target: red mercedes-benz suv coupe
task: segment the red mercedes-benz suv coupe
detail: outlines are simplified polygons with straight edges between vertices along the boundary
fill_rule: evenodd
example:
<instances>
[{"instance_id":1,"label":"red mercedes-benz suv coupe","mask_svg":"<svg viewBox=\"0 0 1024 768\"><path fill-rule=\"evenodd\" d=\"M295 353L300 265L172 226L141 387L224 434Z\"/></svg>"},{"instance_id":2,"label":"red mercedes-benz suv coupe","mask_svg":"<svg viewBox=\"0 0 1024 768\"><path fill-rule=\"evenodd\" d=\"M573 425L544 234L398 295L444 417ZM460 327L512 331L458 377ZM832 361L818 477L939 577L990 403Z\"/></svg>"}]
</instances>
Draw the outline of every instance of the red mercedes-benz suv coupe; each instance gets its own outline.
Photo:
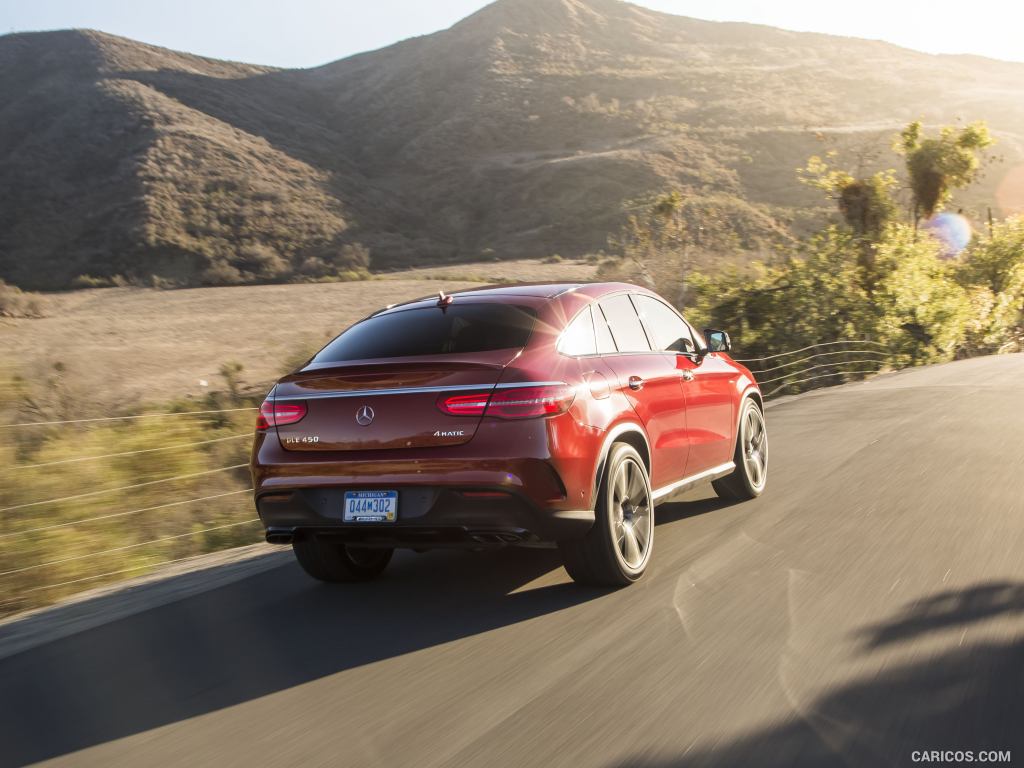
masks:
<instances>
[{"instance_id":1,"label":"red mercedes-benz suv coupe","mask_svg":"<svg viewBox=\"0 0 1024 768\"><path fill-rule=\"evenodd\" d=\"M710 329L699 336L669 303L645 288L620 283L505 286L458 292L388 307L351 326L295 372L277 382L260 409L252 460L255 500L269 542L291 543L301 566L316 579L337 582L371 579L385 568L395 548L558 546L569 574L580 583L622 586L641 578L651 559L655 533L655 503L708 480L720 496L736 499L756 498L766 486L767 443L761 393L750 371L729 358L729 335Z\"/></svg>"}]
</instances>

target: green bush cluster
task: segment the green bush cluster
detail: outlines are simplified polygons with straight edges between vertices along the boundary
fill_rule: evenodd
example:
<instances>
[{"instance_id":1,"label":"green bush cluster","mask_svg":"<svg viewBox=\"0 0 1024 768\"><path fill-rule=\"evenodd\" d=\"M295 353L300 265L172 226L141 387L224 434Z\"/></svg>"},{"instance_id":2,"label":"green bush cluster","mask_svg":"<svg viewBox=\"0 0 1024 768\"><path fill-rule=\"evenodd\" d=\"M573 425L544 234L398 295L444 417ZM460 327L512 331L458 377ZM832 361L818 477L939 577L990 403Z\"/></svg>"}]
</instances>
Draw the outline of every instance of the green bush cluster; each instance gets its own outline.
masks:
<instances>
[{"instance_id":1,"label":"green bush cluster","mask_svg":"<svg viewBox=\"0 0 1024 768\"><path fill-rule=\"evenodd\" d=\"M1020 350L1024 325L1024 219L1017 217L995 226L991 234L977 237L957 261L942 260L938 241L906 224L891 224L872 246L874 257L872 274L864 264L861 239L835 225L804 242L797 251L770 265L756 263L751 270L730 269L720 274L692 274L689 279L689 313L696 323L729 329L743 357L758 357L841 339L868 339L885 345L889 365L900 366L945 361L968 356Z\"/></svg>"},{"instance_id":2,"label":"green bush cluster","mask_svg":"<svg viewBox=\"0 0 1024 768\"><path fill-rule=\"evenodd\" d=\"M837 222L778 251L769 259L732 267L716 265L714 272L699 269L691 256L703 233L679 213L687 206L678 191L663 196L643 215L633 216L613 243L619 258L600 267L602 276L642 281L685 306L690 319L699 325L729 329L742 359L775 358L775 362L759 368L785 368L777 355L816 345L833 345L826 356L806 353L816 372L811 380L790 383L776 374L786 390L837 382L887 366L895 367L951 360L960 357L1020 350L1024 341L1024 218L1014 216L976 236L955 261L943 258L943 244L918 225L918 213L933 214L951 199L952 189L963 188L975 180L987 159L985 152L993 142L983 121L960 128L942 128L936 138L925 138L919 123L911 123L896 139L906 157L905 182L913 213L909 221L900 221L895 196L901 182L894 169L859 175L832 166L836 153L813 157L797 173L804 183L820 191L836 206ZM834 345L839 340L863 340L870 354L853 352L854 346Z\"/></svg>"}]
</instances>

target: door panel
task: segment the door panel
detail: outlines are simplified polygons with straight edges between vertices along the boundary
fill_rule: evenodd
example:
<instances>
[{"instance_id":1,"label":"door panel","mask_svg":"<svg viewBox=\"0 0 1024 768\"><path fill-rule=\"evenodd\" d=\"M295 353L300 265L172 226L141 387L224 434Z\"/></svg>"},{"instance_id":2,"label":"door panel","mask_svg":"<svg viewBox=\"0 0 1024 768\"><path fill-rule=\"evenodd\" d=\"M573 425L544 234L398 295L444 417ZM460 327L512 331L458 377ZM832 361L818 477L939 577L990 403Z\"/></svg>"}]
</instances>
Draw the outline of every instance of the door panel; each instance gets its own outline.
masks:
<instances>
[{"instance_id":1,"label":"door panel","mask_svg":"<svg viewBox=\"0 0 1024 768\"><path fill-rule=\"evenodd\" d=\"M648 295L634 295L633 300L647 333L655 348L668 352L685 353L674 356L673 363L679 374L686 401L686 429L690 447L686 469L686 476L693 475L731 460L733 446L732 434L735 427L734 400L734 383L738 374L727 360L715 354L705 354L697 364L691 354L703 347L683 319L667 303Z\"/></svg>"},{"instance_id":2,"label":"door panel","mask_svg":"<svg viewBox=\"0 0 1024 768\"><path fill-rule=\"evenodd\" d=\"M680 371L675 368L675 354L652 350L650 336L643 325L630 296L624 293L600 300L594 322L605 318L618 353L605 358L615 374L618 389L630 403L647 430L651 446L651 485L656 489L684 477L689 449L685 402Z\"/></svg>"},{"instance_id":3,"label":"door panel","mask_svg":"<svg viewBox=\"0 0 1024 768\"><path fill-rule=\"evenodd\" d=\"M686 396L687 430L690 447L686 471L687 477L732 460L734 444L733 435L736 426L735 397L735 382L739 375L735 368L717 353L708 353L698 365L690 358L684 355L676 355L675 365L679 372L688 371L693 375L692 380L681 380Z\"/></svg>"},{"instance_id":4,"label":"door panel","mask_svg":"<svg viewBox=\"0 0 1024 768\"><path fill-rule=\"evenodd\" d=\"M606 361L615 374L617 387L630 403L647 430L652 449L651 468L651 485L655 489L684 477L690 448L690 438L687 432L687 414L680 372L675 365L675 355L652 352L615 355L607 357ZM641 389L630 388L630 377L639 377Z\"/></svg>"}]
</instances>

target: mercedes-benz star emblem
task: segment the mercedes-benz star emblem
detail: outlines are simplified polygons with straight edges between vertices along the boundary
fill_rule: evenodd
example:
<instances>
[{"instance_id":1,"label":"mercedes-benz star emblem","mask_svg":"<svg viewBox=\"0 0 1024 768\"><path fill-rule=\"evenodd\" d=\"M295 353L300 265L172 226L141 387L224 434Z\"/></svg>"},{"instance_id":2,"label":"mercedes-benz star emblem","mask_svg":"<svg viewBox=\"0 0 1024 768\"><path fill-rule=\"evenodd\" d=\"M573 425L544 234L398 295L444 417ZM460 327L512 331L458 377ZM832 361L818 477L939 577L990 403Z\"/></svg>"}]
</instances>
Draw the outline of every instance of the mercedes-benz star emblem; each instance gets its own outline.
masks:
<instances>
[{"instance_id":1,"label":"mercedes-benz star emblem","mask_svg":"<svg viewBox=\"0 0 1024 768\"><path fill-rule=\"evenodd\" d=\"M371 424L374 419L375 414L373 409L369 406L363 405L356 411L356 422L362 426L367 426Z\"/></svg>"}]
</instances>

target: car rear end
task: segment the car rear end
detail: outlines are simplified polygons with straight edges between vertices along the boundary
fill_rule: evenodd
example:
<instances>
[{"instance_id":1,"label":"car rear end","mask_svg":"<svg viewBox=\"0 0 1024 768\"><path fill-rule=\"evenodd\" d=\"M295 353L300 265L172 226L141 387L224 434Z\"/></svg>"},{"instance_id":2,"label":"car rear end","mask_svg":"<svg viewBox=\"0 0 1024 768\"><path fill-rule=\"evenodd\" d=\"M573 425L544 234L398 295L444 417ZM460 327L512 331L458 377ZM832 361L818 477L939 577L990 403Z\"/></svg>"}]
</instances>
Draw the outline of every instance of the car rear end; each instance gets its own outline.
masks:
<instances>
[{"instance_id":1,"label":"car rear end","mask_svg":"<svg viewBox=\"0 0 1024 768\"><path fill-rule=\"evenodd\" d=\"M436 301L420 302L373 316L346 331L301 370L280 380L262 405L252 463L257 507L270 541L286 542L302 536L329 536L348 543L372 547L416 547L534 544L585 534L593 515L567 489L565 479L581 472L558 446L575 440L578 426L568 412L577 394L571 372L540 363L548 358L530 354L528 349L549 347L557 330L546 301L533 297L473 297L470 293L446 305Z\"/></svg>"}]
</instances>

